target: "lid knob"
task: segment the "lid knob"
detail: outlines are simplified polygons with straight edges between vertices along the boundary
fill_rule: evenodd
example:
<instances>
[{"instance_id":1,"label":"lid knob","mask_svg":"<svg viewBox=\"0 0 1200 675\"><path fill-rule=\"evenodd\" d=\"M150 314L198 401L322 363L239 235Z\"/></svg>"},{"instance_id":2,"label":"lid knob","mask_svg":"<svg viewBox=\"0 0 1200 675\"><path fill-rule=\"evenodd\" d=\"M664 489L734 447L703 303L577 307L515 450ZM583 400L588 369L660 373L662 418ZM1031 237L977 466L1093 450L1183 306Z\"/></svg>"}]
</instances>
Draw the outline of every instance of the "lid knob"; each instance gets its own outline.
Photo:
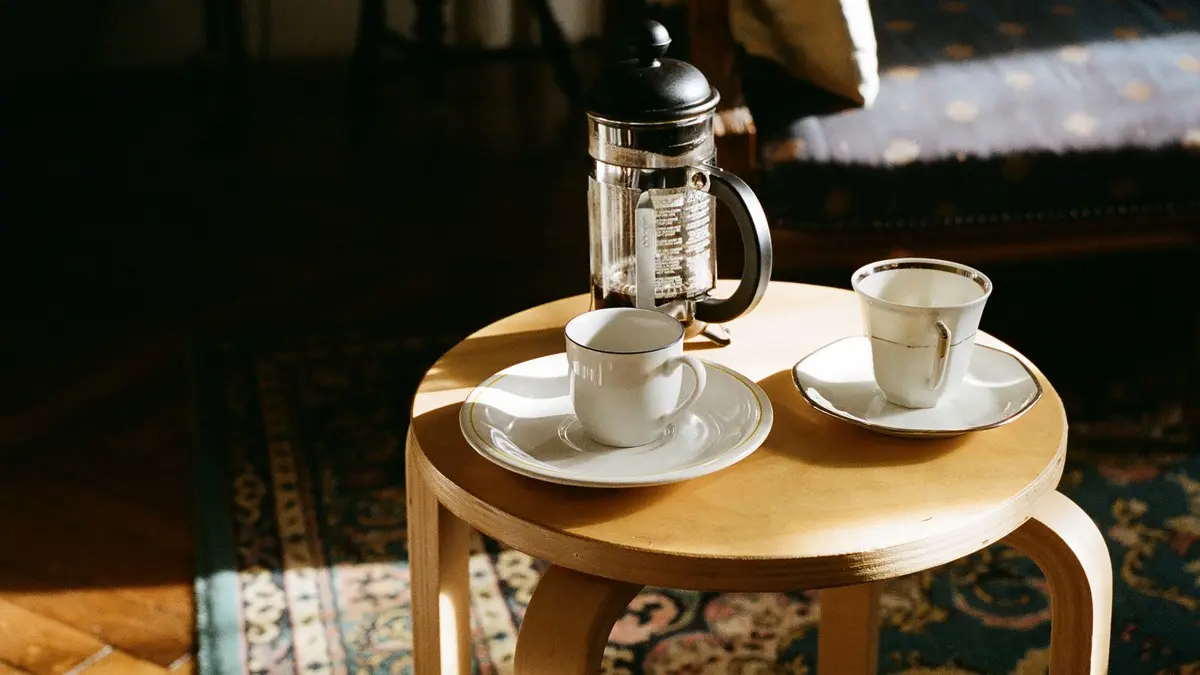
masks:
<instances>
[{"instance_id":1,"label":"lid knob","mask_svg":"<svg viewBox=\"0 0 1200 675\"><path fill-rule=\"evenodd\" d=\"M599 74L588 94L588 112L609 122L648 123L667 122L709 112L716 106L719 96L699 70L688 62L665 57L672 40L667 30L659 21L647 19L626 24L612 34L610 45L617 60Z\"/></svg>"},{"instance_id":2,"label":"lid knob","mask_svg":"<svg viewBox=\"0 0 1200 675\"><path fill-rule=\"evenodd\" d=\"M634 57L644 66L659 66L659 59L665 56L671 42L667 29L659 22L648 19L632 25L626 38L628 47Z\"/></svg>"}]
</instances>

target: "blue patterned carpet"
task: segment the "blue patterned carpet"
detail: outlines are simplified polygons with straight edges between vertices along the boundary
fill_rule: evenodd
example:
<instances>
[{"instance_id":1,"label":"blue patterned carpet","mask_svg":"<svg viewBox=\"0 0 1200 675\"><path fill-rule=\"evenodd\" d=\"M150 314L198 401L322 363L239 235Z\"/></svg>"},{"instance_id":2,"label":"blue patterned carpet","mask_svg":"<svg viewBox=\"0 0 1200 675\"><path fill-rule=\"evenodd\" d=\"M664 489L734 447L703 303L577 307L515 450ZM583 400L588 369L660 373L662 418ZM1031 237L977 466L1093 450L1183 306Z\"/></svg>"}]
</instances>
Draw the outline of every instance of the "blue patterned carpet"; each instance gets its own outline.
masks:
<instances>
[{"instance_id":1,"label":"blue patterned carpet","mask_svg":"<svg viewBox=\"0 0 1200 675\"><path fill-rule=\"evenodd\" d=\"M201 505L200 576L196 583L202 675L325 673L408 673L411 666L410 598L405 537L403 443L410 392L439 345L348 336L299 344L218 345L201 353L197 368L200 439L197 487ZM1115 572L1112 674L1200 674L1200 452L1187 452L1177 405L1118 391L1103 405L1074 404L1079 414L1062 489L1092 515L1108 538ZM1046 673L1049 603L1041 576L1031 561L995 545L945 567L891 581L882 600L881 672L929 675ZM719 594L648 588L634 602L611 633L603 669L608 673L815 673L819 605L814 594ZM516 629L541 571L541 562L489 540L477 540L470 568L477 664L480 674L511 672ZM1153 379L1147 384L1160 393L1169 389Z\"/></svg>"}]
</instances>

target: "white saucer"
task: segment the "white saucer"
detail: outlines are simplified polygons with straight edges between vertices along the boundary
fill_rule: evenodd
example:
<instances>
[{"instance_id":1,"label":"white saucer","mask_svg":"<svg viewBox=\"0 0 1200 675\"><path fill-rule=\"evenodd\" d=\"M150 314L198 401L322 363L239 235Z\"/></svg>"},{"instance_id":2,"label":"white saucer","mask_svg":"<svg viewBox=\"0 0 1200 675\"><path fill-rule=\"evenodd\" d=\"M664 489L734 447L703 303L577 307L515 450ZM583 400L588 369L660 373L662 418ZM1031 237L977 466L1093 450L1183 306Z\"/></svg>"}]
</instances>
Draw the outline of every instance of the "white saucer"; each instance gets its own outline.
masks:
<instances>
[{"instance_id":1,"label":"white saucer","mask_svg":"<svg viewBox=\"0 0 1200 675\"><path fill-rule=\"evenodd\" d=\"M798 390L811 405L821 412L879 433L903 437L941 438L997 427L1013 421L1030 409L1041 397L1042 389L1036 378L1021 360L1009 353L980 345L975 346L971 362L961 384L943 396L936 407L928 409L908 409L888 403L874 381L870 340L863 335L836 340L805 357L793 367L793 380Z\"/></svg>"},{"instance_id":2,"label":"white saucer","mask_svg":"<svg viewBox=\"0 0 1200 675\"><path fill-rule=\"evenodd\" d=\"M598 444L584 435L570 404L566 355L561 353L513 365L487 379L469 394L460 411L460 425L468 443L482 456L503 467L529 477L560 484L588 487L628 487L667 484L704 476L732 465L755 451L767 437L773 422L773 409L767 396L754 382L724 367L707 361L707 385L699 400L679 422L669 426L660 439L644 446L619 448ZM684 368L682 393L685 397L692 389L695 375Z\"/></svg>"}]
</instances>

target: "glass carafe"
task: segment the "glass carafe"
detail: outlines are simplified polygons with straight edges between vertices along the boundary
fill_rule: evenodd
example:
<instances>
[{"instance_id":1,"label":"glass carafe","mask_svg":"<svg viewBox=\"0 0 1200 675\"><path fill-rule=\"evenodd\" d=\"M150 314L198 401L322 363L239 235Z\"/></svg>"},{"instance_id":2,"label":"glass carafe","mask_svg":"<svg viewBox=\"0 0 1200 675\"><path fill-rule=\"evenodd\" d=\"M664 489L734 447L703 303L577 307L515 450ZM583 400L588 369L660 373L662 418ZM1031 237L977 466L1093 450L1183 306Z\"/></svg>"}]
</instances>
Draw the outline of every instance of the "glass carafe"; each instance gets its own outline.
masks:
<instances>
[{"instance_id":1,"label":"glass carafe","mask_svg":"<svg viewBox=\"0 0 1200 675\"><path fill-rule=\"evenodd\" d=\"M649 20L628 36L630 57L603 73L592 90L588 115L589 151L594 163L589 180L589 217L593 308L620 306L651 308L676 316L694 335L708 324L723 324L752 309L765 293L772 267L770 232L760 203L743 180L716 166L713 118L719 95L696 68L679 60L663 58L670 39L661 25ZM744 253L743 279L729 298L711 297L717 281L715 219L717 198L727 203L738 222Z\"/></svg>"}]
</instances>

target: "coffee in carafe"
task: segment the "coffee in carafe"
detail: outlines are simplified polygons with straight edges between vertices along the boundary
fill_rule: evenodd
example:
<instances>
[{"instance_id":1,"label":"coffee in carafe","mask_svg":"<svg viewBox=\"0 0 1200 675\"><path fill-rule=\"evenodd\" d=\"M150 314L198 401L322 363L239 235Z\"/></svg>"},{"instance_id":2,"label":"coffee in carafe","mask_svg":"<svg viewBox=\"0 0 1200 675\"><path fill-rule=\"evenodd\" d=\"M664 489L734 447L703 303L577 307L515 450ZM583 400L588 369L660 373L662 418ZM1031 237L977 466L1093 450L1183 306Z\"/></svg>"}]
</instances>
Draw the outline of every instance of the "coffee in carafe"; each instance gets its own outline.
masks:
<instances>
[{"instance_id":1,"label":"coffee in carafe","mask_svg":"<svg viewBox=\"0 0 1200 675\"><path fill-rule=\"evenodd\" d=\"M670 40L664 27L653 21L645 21L624 34L625 58L601 74L589 95L589 152L594 162L589 181L589 218L593 307L598 308L620 306L659 309L682 321L693 336L710 324L722 324L754 308L766 291L772 265L771 236L761 204L743 180L716 166L713 120L719 96L695 66L664 56ZM743 277L729 298L711 297L717 281L715 238L716 198L726 202L739 225L744 253Z\"/></svg>"}]
</instances>

